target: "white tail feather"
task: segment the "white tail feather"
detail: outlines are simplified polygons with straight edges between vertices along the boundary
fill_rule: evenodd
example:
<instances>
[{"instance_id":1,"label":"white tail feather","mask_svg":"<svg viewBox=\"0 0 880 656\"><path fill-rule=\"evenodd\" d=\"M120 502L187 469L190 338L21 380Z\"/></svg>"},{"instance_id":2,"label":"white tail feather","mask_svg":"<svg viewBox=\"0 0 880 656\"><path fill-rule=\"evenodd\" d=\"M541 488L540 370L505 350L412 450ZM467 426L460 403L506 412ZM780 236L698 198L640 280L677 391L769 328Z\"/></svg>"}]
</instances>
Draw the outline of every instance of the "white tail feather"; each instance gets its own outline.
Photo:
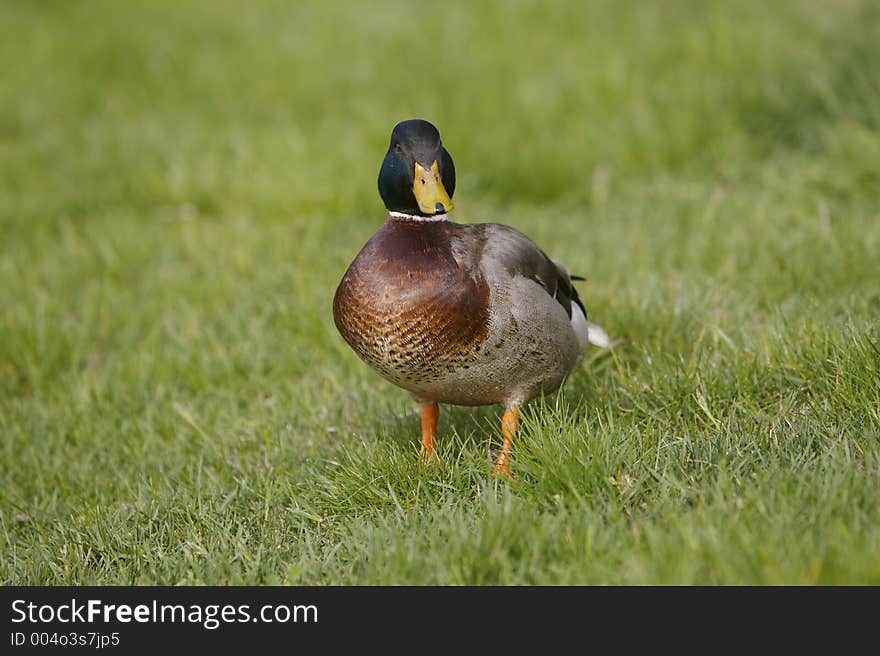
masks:
<instances>
[{"instance_id":1,"label":"white tail feather","mask_svg":"<svg viewBox=\"0 0 880 656\"><path fill-rule=\"evenodd\" d=\"M587 342L604 349L609 349L614 347L617 344L611 340L603 328L591 322L586 322L587 326Z\"/></svg>"},{"instance_id":2,"label":"white tail feather","mask_svg":"<svg viewBox=\"0 0 880 656\"><path fill-rule=\"evenodd\" d=\"M589 329L590 325L581 309L577 304L573 303L571 307L572 311L571 318L571 325L579 344L581 357L584 354L590 341L589 336Z\"/></svg>"}]
</instances>

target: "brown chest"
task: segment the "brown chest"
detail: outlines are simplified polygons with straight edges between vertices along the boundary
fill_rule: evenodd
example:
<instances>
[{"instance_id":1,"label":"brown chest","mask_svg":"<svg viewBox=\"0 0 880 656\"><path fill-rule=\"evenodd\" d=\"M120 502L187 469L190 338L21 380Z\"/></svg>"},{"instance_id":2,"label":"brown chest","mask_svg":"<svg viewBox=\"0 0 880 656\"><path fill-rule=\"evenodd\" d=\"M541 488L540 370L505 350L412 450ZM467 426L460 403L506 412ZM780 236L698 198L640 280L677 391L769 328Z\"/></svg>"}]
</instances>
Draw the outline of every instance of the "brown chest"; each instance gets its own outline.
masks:
<instances>
[{"instance_id":1,"label":"brown chest","mask_svg":"<svg viewBox=\"0 0 880 656\"><path fill-rule=\"evenodd\" d=\"M469 368L477 357L487 337L489 326L489 289L481 274L454 257L453 252L455 235L448 232L418 232L417 238L391 225L391 230L380 230L360 253L344 276L334 299L334 318L340 334L359 356L382 375L405 388L413 389L442 378L450 371Z\"/></svg>"}]
</instances>

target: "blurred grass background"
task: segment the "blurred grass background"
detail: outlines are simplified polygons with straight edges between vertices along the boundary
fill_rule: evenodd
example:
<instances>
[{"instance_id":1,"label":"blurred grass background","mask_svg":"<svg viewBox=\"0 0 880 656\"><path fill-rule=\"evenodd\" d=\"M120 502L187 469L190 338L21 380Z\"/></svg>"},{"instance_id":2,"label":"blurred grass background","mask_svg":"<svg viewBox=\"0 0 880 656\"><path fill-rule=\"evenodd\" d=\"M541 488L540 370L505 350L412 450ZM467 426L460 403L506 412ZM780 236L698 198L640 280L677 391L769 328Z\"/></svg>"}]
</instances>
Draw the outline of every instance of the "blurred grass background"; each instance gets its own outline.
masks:
<instances>
[{"instance_id":1,"label":"blurred grass background","mask_svg":"<svg viewBox=\"0 0 880 656\"><path fill-rule=\"evenodd\" d=\"M872 2L484 2L443 4L308 2L5 2L0 3L0 542L0 582L9 583L880 583L880 286L880 5ZM497 430L497 409L444 409L441 418L443 469L423 470L416 464L417 413L405 393L379 380L344 344L332 325L331 296L347 265L384 218L375 180L394 123L415 116L437 124L457 167L456 220L508 222L588 279L581 291L593 319L627 343L612 354L596 352L559 395L527 410L510 484L491 481L487 445Z\"/></svg>"}]
</instances>

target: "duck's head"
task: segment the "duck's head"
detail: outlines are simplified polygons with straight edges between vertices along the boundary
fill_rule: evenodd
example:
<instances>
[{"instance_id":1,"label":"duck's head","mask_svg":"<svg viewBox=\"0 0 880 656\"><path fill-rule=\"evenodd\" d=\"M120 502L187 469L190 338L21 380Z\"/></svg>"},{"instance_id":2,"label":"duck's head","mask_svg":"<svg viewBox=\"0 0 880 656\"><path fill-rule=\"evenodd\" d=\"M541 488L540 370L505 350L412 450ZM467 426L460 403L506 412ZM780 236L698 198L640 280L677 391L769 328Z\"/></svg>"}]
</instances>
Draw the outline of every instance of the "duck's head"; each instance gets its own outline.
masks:
<instances>
[{"instance_id":1,"label":"duck's head","mask_svg":"<svg viewBox=\"0 0 880 656\"><path fill-rule=\"evenodd\" d=\"M382 164L378 179L378 189L388 211L425 216L446 213L453 209L452 197L455 186L455 171L452 158L442 145L439 133L435 126L425 120L416 119L399 122L392 131L390 145Z\"/></svg>"}]
</instances>

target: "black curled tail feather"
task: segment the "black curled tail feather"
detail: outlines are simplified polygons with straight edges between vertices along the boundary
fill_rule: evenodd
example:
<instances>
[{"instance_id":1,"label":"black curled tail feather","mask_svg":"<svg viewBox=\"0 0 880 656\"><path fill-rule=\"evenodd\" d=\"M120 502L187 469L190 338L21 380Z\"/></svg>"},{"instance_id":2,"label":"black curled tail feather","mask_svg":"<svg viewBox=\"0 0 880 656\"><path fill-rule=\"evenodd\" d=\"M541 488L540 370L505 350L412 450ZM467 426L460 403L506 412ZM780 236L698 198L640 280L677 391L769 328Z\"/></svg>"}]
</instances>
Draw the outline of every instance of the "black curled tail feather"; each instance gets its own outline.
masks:
<instances>
[{"instance_id":1,"label":"black curled tail feather","mask_svg":"<svg viewBox=\"0 0 880 656\"><path fill-rule=\"evenodd\" d=\"M564 266L558 262L554 262L558 271L558 275L555 298L564 308L569 318L572 316L572 303L576 304L581 310L586 318L587 315L586 310L572 283L573 280L585 280L585 278L578 276L570 276Z\"/></svg>"}]
</instances>

